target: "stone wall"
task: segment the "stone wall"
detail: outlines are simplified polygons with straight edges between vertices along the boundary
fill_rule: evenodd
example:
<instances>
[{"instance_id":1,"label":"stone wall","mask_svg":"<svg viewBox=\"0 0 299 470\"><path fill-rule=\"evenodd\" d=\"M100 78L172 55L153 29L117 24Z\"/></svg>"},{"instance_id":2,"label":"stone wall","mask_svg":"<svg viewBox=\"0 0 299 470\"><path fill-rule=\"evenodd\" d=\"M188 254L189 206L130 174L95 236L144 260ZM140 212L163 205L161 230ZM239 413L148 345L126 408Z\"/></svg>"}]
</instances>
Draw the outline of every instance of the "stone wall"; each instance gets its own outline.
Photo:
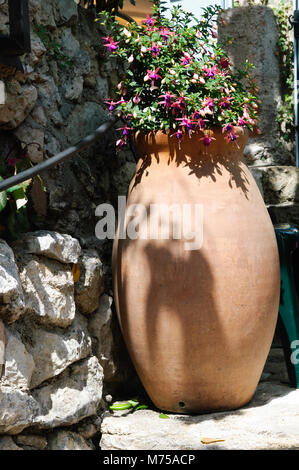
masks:
<instances>
[{"instance_id":1,"label":"stone wall","mask_svg":"<svg viewBox=\"0 0 299 470\"><path fill-rule=\"evenodd\" d=\"M259 88L259 97L261 101L259 118L262 134L250 138L244 152L248 164L263 196L274 224L285 223L299 224L299 192L298 188L299 178L299 172L295 165L295 150L294 146L283 145L279 139L279 127L277 121L277 112L281 102L281 73L277 46L278 32L273 11L270 7L259 5L248 6L244 0L239 8L232 8L224 11L219 22L219 37L222 42L228 36L232 39L231 43L225 46L229 56L236 69L247 59L255 65L252 74Z\"/></svg>"},{"instance_id":2,"label":"stone wall","mask_svg":"<svg viewBox=\"0 0 299 470\"><path fill-rule=\"evenodd\" d=\"M95 207L102 202L110 202L117 207L117 196L126 194L128 184L135 169L135 162L130 150L115 154L115 131L111 130L97 143L68 162L61 164L41 176L47 191L47 215L33 227L33 231L13 244L0 240L0 362L4 362L0 375L0 450L45 449L92 449L98 446L101 413L107 406L105 395L111 400L111 394L134 374L120 335L113 304L111 278L111 241L100 241L95 236ZM0 66L0 84L5 87L5 102L0 107L0 154L3 159L16 143L37 142L40 146L29 146L29 156L33 163L38 163L75 144L109 118L104 101L108 98L110 88L118 83L121 66L106 59L101 38L104 34L92 11L78 7L74 0L29 0L31 27L31 53L21 57L25 73ZM7 1L0 0L0 32L7 32ZM43 42L35 31L43 24L47 40ZM53 53L53 44L58 45L60 53Z\"/></svg>"},{"instance_id":3,"label":"stone wall","mask_svg":"<svg viewBox=\"0 0 299 470\"><path fill-rule=\"evenodd\" d=\"M101 413L108 407L103 398L103 384L124 381L123 370L119 364L112 327L112 298L104 292L103 268L102 263L96 251L82 250L79 241L70 236L48 231L29 232L11 247L4 241L0 241L0 293L1 297L0 316L0 364L0 393L0 449L95 449L92 439L99 433ZM73 266L79 264L80 276L74 277Z\"/></svg>"}]
</instances>

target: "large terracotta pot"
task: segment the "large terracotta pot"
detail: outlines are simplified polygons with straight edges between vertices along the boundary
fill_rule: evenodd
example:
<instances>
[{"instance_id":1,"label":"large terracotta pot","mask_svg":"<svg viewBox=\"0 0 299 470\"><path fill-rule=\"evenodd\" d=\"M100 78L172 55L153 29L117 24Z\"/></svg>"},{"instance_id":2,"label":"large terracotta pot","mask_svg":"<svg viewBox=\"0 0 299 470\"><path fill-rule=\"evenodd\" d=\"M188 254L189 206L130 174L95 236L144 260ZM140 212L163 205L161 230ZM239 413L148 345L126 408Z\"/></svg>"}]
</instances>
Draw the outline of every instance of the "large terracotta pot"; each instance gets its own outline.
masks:
<instances>
[{"instance_id":1,"label":"large terracotta pot","mask_svg":"<svg viewBox=\"0 0 299 470\"><path fill-rule=\"evenodd\" d=\"M136 136L135 145L140 159L128 192L127 207L133 204L144 204L149 210L150 204L203 204L203 245L198 249L186 251L186 239L115 239L113 253L113 271L116 307L123 336L135 368L152 401L159 409L182 413L200 412L224 409L235 409L247 403L253 396L262 372L273 338L278 312L280 284L278 253L274 230L258 188L242 157L247 135L239 128L238 149L235 144L227 144L220 131L215 133L216 140L206 149L197 135L184 140L180 150L175 138L160 133Z\"/></svg>"}]
</instances>

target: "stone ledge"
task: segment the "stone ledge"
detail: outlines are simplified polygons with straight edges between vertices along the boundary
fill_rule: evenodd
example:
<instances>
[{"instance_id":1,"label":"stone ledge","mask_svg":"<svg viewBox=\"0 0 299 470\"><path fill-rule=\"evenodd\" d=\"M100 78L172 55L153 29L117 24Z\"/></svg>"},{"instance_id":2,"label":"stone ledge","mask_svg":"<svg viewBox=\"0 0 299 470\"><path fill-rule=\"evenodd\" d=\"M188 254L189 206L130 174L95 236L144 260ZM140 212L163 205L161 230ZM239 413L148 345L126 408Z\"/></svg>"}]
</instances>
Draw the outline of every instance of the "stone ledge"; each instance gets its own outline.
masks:
<instances>
[{"instance_id":1,"label":"stone ledge","mask_svg":"<svg viewBox=\"0 0 299 470\"><path fill-rule=\"evenodd\" d=\"M272 347L268 356L261 379L254 397L248 405L239 410L199 415L182 415L168 414L169 419L159 419L160 412L151 410L141 410L134 413L124 411L104 414L101 428L102 436L100 444L101 450L228 450L259 450L282 449L299 449L298 419L299 415L299 391L287 386L288 378L282 347ZM221 439L222 441L206 444L204 439Z\"/></svg>"},{"instance_id":2,"label":"stone ledge","mask_svg":"<svg viewBox=\"0 0 299 470\"><path fill-rule=\"evenodd\" d=\"M100 445L102 450L263 450L286 449L299 450L298 420L299 414L299 391L278 383L264 382L259 384L256 394L250 404L238 410L227 412L214 413L203 415L175 415L169 414L169 419L161 419L158 412L150 410L142 410L122 415L118 411L112 415L107 411L104 415L102 425L102 437ZM202 443L207 439L218 439L223 441L206 444Z\"/></svg>"}]
</instances>

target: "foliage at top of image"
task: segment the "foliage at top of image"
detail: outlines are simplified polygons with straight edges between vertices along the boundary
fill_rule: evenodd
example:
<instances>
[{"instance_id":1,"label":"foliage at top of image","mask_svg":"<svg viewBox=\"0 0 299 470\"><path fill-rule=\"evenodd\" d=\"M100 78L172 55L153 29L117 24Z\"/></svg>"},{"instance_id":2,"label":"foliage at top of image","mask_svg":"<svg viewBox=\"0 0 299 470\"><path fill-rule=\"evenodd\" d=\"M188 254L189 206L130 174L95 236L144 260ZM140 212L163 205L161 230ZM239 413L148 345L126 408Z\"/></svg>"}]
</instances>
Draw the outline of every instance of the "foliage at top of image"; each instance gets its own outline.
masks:
<instances>
[{"instance_id":1,"label":"foliage at top of image","mask_svg":"<svg viewBox=\"0 0 299 470\"><path fill-rule=\"evenodd\" d=\"M152 17L148 14L142 25L131 23L122 26L110 12L102 12L99 18L110 33L102 39L109 54L118 58L127 64L126 74L115 92L116 98L108 100L109 111L118 113L125 123L116 146L121 147L126 143L129 133L141 130L146 132L162 130L180 141L196 132L200 134L200 139L207 147L214 139L211 130L216 127L221 128L228 143L237 145L238 136L235 127L246 127L259 133L257 126L258 102L254 80L250 80L250 71L253 65L246 61L242 68L234 72L226 54L217 43L217 16L221 9L213 6L205 9L202 17L199 21L194 15L183 10L180 6L174 7L170 11L163 6L163 2L154 1Z\"/></svg>"}]
</instances>

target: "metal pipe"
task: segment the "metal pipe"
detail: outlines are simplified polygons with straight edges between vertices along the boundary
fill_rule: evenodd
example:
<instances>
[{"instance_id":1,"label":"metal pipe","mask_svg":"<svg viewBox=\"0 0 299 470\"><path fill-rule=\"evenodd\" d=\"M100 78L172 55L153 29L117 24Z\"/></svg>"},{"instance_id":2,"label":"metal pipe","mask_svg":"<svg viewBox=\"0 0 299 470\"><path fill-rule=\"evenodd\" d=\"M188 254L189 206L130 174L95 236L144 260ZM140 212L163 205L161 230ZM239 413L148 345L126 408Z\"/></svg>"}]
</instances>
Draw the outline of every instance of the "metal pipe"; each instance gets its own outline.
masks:
<instances>
[{"instance_id":1,"label":"metal pipe","mask_svg":"<svg viewBox=\"0 0 299 470\"><path fill-rule=\"evenodd\" d=\"M52 157L26 170L4 180L0 181L0 192L5 190L11 187L21 183L46 170L54 166L59 163L68 159L92 144L100 137L108 131L115 123L117 118L115 117L105 122L100 126L91 134L82 139L81 141Z\"/></svg>"}]
</instances>

